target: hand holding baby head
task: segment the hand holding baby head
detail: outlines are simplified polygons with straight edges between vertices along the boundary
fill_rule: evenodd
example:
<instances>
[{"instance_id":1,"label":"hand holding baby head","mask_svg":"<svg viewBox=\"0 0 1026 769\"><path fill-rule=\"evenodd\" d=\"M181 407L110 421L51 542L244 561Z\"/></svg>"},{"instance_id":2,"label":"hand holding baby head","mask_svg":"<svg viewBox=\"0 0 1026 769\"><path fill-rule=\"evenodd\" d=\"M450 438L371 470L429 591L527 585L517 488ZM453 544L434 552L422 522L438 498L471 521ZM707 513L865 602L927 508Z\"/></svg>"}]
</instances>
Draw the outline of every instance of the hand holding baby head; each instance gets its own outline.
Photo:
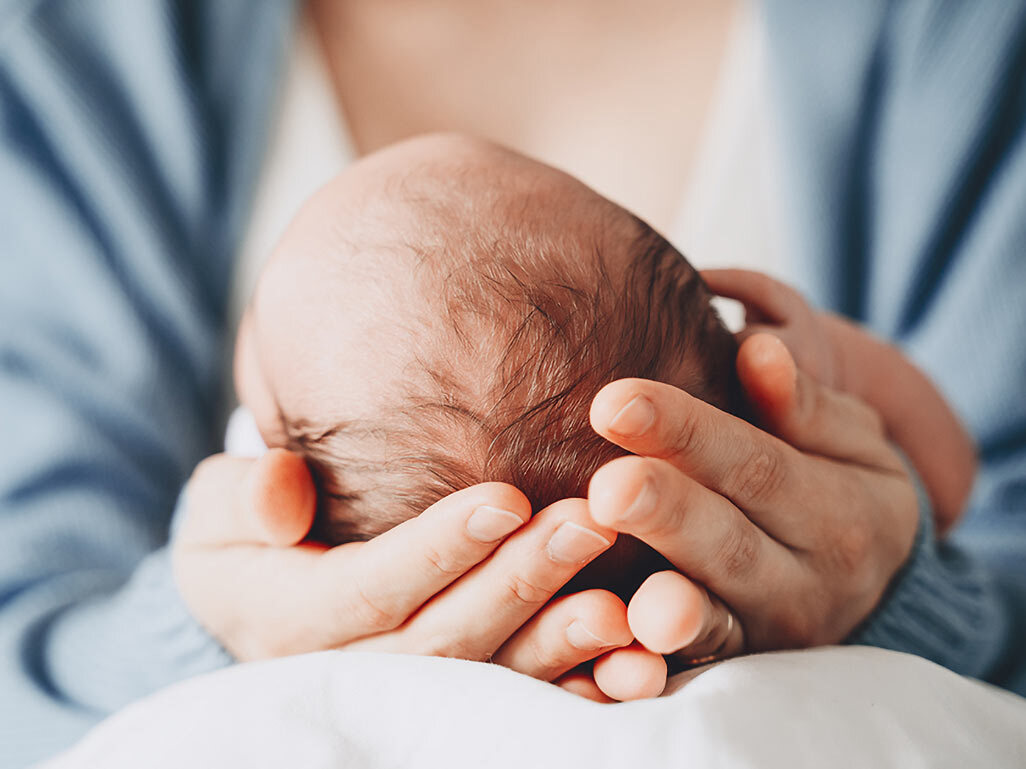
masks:
<instances>
[{"instance_id":1,"label":"hand holding baby head","mask_svg":"<svg viewBox=\"0 0 1026 769\"><path fill-rule=\"evenodd\" d=\"M716 294L742 302L746 313L746 326L738 338L766 332L783 340L800 370L826 387L854 396L879 414L888 437L903 451L922 481L930 499L937 530L943 534L952 528L964 512L975 476L977 462L973 441L950 406L929 379L899 350L838 315L815 311L796 290L766 275L745 269L704 270L703 277Z\"/></svg>"},{"instance_id":2,"label":"hand holding baby head","mask_svg":"<svg viewBox=\"0 0 1026 769\"><path fill-rule=\"evenodd\" d=\"M632 642L623 602L607 591L594 590L549 600L572 575L609 545L616 534L594 526L582 501L566 500L538 513L525 527L531 509L522 494L505 484L482 484L451 494L424 512L370 542L357 542L330 548L304 541L313 521L315 488L300 456L274 448L257 461L218 455L203 462L189 483L185 515L173 546L173 563L181 594L192 613L237 659L245 661L330 649L400 652L492 660L533 677L554 681L584 662ZM657 654L634 652L627 682L612 690L622 699L656 695L665 682L665 665ZM580 688L573 677L565 685Z\"/></svg>"},{"instance_id":3,"label":"hand holding baby head","mask_svg":"<svg viewBox=\"0 0 1026 769\"><path fill-rule=\"evenodd\" d=\"M839 643L870 615L911 550L918 522L917 497L903 465L885 437L878 416L853 398L827 389L797 369L785 347L774 337L761 333L744 341L737 366L746 390L764 421L789 444L664 384L640 380L615 381L597 395L591 411L595 430L636 455L614 460L595 474L588 494L592 516L602 524L645 541L671 562L678 572L655 574L640 587L627 608L631 630L644 646L684 658L723 657L743 652Z\"/></svg>"},{"instance_id":4,"label":"hand holding baby head","mask_svg":"<svg viewBox=\"0 0 1026 769\"><path fill-rule=\"evenodd\" d=\"M207 461L190 484L188 512L176 545L176 570L189 608L240 658L257 658L324 648L361 648L488 658L595 698L605 696L590 677L566 672L601 654L594 674L608 693L623 699L657 693L666 672L652 667L657 658L635 645L618 652L636 636L649 648L692 658L839 640L870 611L907 551L916 520L914 494L879 431L879 422L799 373L778 341L757 335L743 345L738 363L746 386L776 427L800 447L834 459L801 453L669 386L635 380L615 382L599 394L591 416L598 430L641 455L614 460L592 480L590 516L648 541L682 571L652 575L633 596L628 611L613 594L595 589L544 603L581 564L553 563L550 542L568 522L612 540L610 528L592 529L588 509L572 500L544 510L504 544L482 543L466 532L483 507L529 514L526 501L514 488L490 483L450 495L426 512L368 543L352 543L332 549L286 543L304 535L298 522L312 520L311 483L297 457L279 449L256 462L219 457ZM608 429L631 430L614 417L640 396L652 404L654 420L635 420L634 438ZM615 502L652 480L655 505L648 511ZM876 443L878 470L849 459Z\"/></svg>"},{"instance_id":5,"label":"hand holding baby head","mask_svg":"<svg viewBox=\"0 0 1026 769\"><path fill-rule=\"evenodd\" d=\"M246 468L217 457L194 478L176 563L189 606L232 652L247 658L327 648L371 649L488 658L595 697L631 698L659 693L667 671L659 654L675 652L688 659L840 640L870 613L908 552L915 529L915 494L870 410L799 373L784 348L756 335L738 349L709 304L710 291L679 253L643 223L563 174L490 145L445 136L412 141L363 161L305 206L265 273L239 339L238 386L269 444L299 451L314 471L314 481L280 450ZM719 409L748 412L741 384L765 424L790 445ZM617 531L629 534L572 586L579 591L548 602L576 574L610 547ZM602 654L591 678L565 673ZM241 512L211 526L202 520L219 509ZM301 543L312 528L318 545ZM605 589L616 586L631 607Z\"/></svg>"}]
</instances>

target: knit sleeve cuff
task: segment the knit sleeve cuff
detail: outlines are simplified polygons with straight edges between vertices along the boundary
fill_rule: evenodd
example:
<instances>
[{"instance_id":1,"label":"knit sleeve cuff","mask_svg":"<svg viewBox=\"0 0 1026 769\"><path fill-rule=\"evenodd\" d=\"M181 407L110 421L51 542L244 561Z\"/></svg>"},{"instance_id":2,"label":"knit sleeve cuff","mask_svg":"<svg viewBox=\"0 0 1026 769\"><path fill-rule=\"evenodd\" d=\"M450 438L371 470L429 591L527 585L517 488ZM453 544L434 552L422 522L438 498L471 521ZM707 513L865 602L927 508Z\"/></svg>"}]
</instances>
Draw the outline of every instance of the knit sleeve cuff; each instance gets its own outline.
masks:
<instances>
[{"instance_id":1,"label":"knit sleeve cuff","mask_svg":"<svg viewBox=\"0 0 1026 769\"><path fill-rule=\"evenodd\" d=\"M163 650L163 678L152 682L154 688L162 687L183 678L219 669L233 663L234 659L204 627L192 615L179 591L173 574L169 546L151 555L142 565L136 576L145 601L153 606L152 636L155 640L160 639Z\"/></svg>"},{"instance_id":2,"label":"knit sleeve cuff","mask_svg":"<svg viewBox=\"0 0 1026 769\"><path fill-rule=\"evenodd\" d=\"M915 543L909 559L893 580L889 589L873 614L847 639L846 643L872 646L910 653L929 659L957 673L982 678L1000 655L1006 620L1001 610L998 598L987 572L968 552L949 542L936 540L930 503L920 487L920 522Z\"/></svg>"},{"instance_id":3,"label":"knit sleeve cuff","mask_svg":"<svg viewBox=\"0 0 1026 769\"><path fill-rule=\"evenodd\" d=\"M232 657L193 617L180 594L173 574L169 547L164 547L148 555L138 566L129 581L106 598L83 602L72 612L66 612L51 630L48 647L48 667L55 684L72 699L101 712L110 712L177 681L225 667L233 662Z\"/></svg>"}]
</instances>

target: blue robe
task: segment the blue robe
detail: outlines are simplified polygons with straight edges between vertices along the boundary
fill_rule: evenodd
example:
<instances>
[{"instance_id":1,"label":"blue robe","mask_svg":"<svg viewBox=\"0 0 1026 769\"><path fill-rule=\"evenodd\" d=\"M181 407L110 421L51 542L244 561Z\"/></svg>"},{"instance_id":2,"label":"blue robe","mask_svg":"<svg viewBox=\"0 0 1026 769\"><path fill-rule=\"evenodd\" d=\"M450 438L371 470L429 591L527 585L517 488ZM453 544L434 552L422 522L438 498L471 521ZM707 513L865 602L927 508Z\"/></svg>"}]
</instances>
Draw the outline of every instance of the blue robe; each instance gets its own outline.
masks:
<instances>
[{"instance_id":1,"label":"blue robe","mask_svg":"<svg viewBox=\"0 0 1026 769\"><path fill-rule=\"evenodd\" d=\"M197 461L217 448L227 297L232 263L249 211L295 14L293 3L270 0L7 0L0 4L0 762L15 767L62 749L108 712L171 681L231 663L228 656L189 615L175 589L166 544L178 493ZM957 671L1026 693L1026 184L1026 4L1006 2L766 1L773 86L786 144L784 188L800 288L821 306L843 312L903 347L936 381L980 443L981 473L966 521L946 544L935 543L925 508L915 551L876 612L851 640L925 655Z\"/></svg>"}]
</instances>

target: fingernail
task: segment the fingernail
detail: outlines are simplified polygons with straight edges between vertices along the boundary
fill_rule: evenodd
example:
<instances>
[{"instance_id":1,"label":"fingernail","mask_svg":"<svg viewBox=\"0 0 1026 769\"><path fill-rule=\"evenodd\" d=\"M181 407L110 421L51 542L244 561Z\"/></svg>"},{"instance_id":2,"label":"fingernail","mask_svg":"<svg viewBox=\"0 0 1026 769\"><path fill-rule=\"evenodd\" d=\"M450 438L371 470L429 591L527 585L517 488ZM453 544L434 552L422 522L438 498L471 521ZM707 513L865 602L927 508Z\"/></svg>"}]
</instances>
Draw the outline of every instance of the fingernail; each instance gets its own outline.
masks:
<instances>
[{"instance_id":1,"label":"fingernail","mask_svg":"<svg viewBox=\"0 0 1026 769\"><path fill-rule=\"evenodd\" d=\"M518 528L523 524L523 520L513 512L490 506L484 505L477 508L467 521L466 529L470 537L477 541L484 543L494 542L502 538Z\"/></svg>"},{"instance_id":2,"label":"fingernail","mask_svg":"<svg viewBox=\"0 0 1026 769\"><path fill-rule=\"evenodd\" d=\"M657 498L653 482L649 479L644 484L639 492L631 503L620 515L617 520L621 522L626 522L635 521L643 517L654 509L656 504Z\"/></svg>"},{"instance_id":3,"label":"fingernail","mask_svg":"<svg viewBox=\"0 0 1026 769\"><path fill-rule=\"evenodd\" d=\"M566 636L569 643L576 648L583 650L594 650L613 645L612 643L604 640L592 632L579 620L575 620L566 628Z\"/></svg>"},{"instance_id":4,"label":"fingernail","mask_svg":"<svg viewBox=\"0 0 1026 769\"><path fill-rule=\"evenodd\" d=\"M654 406L646 397L640 395L635 397L622 408L609 423L609 431L627 437L636 437L642 435L654 424L656 417Z\"/></svg>"},{"instance_id":5,"label":"fingernail","mask_svg":"<svg viewBox=\"0 0 1026 769\"><path fill-rule=\"evenodd\" d=\"M571 521L566 521L557 528L550 538L547 545L547 551L550 557L555 561L563 563L583 563L610 546L611 542L595 532Z\"/></svg>"}]
</instances>

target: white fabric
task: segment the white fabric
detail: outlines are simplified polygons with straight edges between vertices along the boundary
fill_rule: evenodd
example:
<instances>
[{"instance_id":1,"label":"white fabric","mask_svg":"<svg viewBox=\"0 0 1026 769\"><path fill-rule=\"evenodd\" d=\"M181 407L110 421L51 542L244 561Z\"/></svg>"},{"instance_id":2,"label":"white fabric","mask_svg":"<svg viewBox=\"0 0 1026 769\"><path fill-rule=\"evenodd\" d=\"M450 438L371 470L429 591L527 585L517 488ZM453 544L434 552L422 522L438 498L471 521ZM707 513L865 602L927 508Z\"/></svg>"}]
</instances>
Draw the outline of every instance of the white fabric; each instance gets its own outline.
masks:
<instances>
[{"instance_id":1,"label":"white fabric","mask_svg":"<svg viewBox=\"0 0 1026 769\"><path fill-rule=\"evenodd\" d=\"M848 647L744 658L713 667L676 693L653 701L601 707L495 666L432 658L326 653L238 667L174 686L111 717L76 747L50 764L53 769L163 767L510 767L726 767L733 768L1026 766L1026 700L960 677L920 659L878 650ZM670 239L699 266L745 265L787 278L786 239L781 228L775 134L758 17L747 4L735 28L693 176ZM235 296L236 313L249 293L262 263L303 200L355 157L311 29L303 22L284 90L279 120L240 261ZM235 454L256 455L263 447L250 416L237 411L228 428L227 448Z\"/></svg>"},{"instance_id":2,"label":"white fabric","mask_svg":"<svg viewBox=\"0 0 1026 769\"><path fill-rule=\"evenodd\" d=\"M733 267L760 270L789 283L792 264L788 256L787 235L783 224L788 220L781 204L785 199L779 137L772 77L767 67L766 43L759 3L748 0L741 2L721 68L720 80L704 130L704 134L678 217L668 238L696 268ZM743 309L737 301L715 298L714 303L730 330L738 331L743 327Z\"/></svg>"},{"instance_id":3,"label":"white fabric","mask_svg":"<svg viewBox=\"0 0 1026 769\"><path fill-rule=\"evenodd\" d=\"M251 411L243 406L238 406L230 415L226 429L224 448L225 453L238 457L251 458L258 458L267 451L267 447L263 440Z\"/></svg>"},{"instance_id":4,"label":"white fabric","mask_svg":"<svg viewBox=\"0 0 1026 769\"><path fill-rule=\"evenodd\" d=\"M717 767L735 769L978 767L1026 767L1026 700L957 675L918 658L868 648L848 647L740 658L709 669L674 694L654 700L601 706L497 666L449 659L329 652L237 667L174 686L113 716L72 750L48 764L48 769L226 768L269 769L457 767L525 769L539 767Z\"/></svg>"},{"instance_id":5,"label":"white fabric","mask_svg":"<svg viewBox=\"0 0 1026 769\"><path fill-rule=\"evenodd\" d=\"M337 100L326 64L319 48L315 32L306 14L301 14L294 38L292 54L285 70L268 149L255 195L250 220L237 257L232 289L231 316L236 321L255 286L257 276L290 222L307 198L351 163L356 157L348 131L337 105Z\"/></svg>"},{"instance_id":6,"label":"white fabric","mask_svg":"<svg viewBox=\"0 0 1026 769\"><path fill-rule=\"evenodd\" d=\"M697 268L732 266L760 270L785 280L790 269L784 228L785 212L780 209L783 198L781 160L773 81L767 66L766 42L759 6L750 0L740 4L721 67L720 80L708 116L694 166L676 222L668 237Z\"/></svg>"},{"instance_id":7,"label":"white fabric","mask_svg":"<svg viewBox=\"0 0 1026 769\"><path fill-rule=\"evenodd\" d=\"M767 70L762 22L758 2L743 0L735 18L715 94L676 221L666 236L697 268L731 266L759 269L786 280L789 267L783 222L780 159L771 77ZM311 23L304 13L296 31L292 55L285 76L274 128L255 198L253 213L237 262L232 295L232 320L237 320L255 284L256 277L286 227L305 199L357 157ZM739 325L740 316L734 306L725 303L728 324Z\"/></svg>"}]
</instances>

